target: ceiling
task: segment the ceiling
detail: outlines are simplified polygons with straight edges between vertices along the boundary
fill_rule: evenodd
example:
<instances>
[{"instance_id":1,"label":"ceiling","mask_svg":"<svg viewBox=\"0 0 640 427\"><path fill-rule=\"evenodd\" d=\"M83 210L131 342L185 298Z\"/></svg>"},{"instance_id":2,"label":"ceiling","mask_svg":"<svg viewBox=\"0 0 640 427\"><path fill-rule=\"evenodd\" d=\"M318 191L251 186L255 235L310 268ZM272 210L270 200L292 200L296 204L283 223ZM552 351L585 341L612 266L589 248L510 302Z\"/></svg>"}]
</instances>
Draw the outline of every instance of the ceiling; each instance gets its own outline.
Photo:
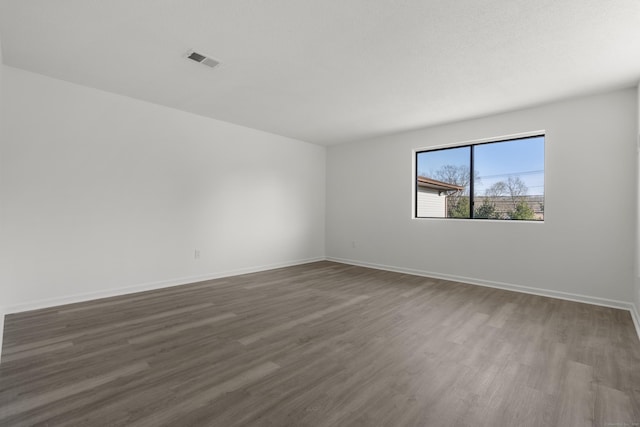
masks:
<instances>
[{"instance_id":1,"label":"ceiling","mask_svg":"<svg viewBox=\"0 0 640 427\"><path fill-rule=\"evenodd\" d=\"M640 78L640 0L173 0L0 0L0 35L4 64L71 82L314 143L328 145L525 107L563 98L610 89L635 86ZM222 61L214 70L184 58L190 48Z\"/></svg>"}]
</instances>

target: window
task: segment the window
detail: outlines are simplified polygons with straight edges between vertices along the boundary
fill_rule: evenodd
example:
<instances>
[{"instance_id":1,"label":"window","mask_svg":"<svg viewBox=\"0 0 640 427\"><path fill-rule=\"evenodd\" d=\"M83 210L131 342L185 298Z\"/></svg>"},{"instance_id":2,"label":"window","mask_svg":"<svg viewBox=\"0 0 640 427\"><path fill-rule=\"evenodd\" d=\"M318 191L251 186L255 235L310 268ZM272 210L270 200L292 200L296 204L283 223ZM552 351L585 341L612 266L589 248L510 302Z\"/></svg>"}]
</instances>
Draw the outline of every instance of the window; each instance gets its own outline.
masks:
<instances>
[{"instance_id":1,"label":"window","mask_svg":"<svg viewBox=\"0 0 640 427\"><path fill-rule=\"evenodd\" d=\"M544 134L531 136L416 152L416 173L415 216L419 218L452 218L544 221Z\"/></svg>"}]
</instances>

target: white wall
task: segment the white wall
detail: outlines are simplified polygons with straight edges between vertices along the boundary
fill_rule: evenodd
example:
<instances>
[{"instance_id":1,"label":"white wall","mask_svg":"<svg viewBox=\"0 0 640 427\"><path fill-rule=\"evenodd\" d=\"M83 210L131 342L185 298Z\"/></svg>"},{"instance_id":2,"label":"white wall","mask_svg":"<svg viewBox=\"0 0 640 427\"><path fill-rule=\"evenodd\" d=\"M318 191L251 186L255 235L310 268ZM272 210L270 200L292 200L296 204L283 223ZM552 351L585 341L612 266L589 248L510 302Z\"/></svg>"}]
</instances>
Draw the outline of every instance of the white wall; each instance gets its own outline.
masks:
<instances>
[{"instance_id":1,"label":"white wall","mask_svg":"<svg viewBox=\"0 0 640 427\"><path fill-rule=\"evenodd\" d=\"M489 117L330 147L327 154L327 257L333 259L479 283L566 297L584 296L580 300L602 303L631 303L635 244L635 224L637 96L635 89L627 89ZM430 219L412 219L412 150L438 145L507 135L546 129L546 194L544 223ZM364 176L369 185L361 186Z\"/></svg>"},{"instance_id":2,"label":"white wall","mask_svg":"<svg viewBox=\"0 0 640 427\"><path fill-rule=\"evenodd\" d=\"M0 283L0 358L1 354L4 328L4 317L6 296L5 294L6 290ZM4 204L2 196L0 199L0 269L4 268L2 244L4 224L4 218L3 210ZM2 54L2 44L0 39L0 106L2 105L3 99L3 74L4 68ZM0 166L3 164L2 159L4 155L3 121L2 112L2 108L0 108Z\"/></svg>"},{"instance_id":3,"label":"white wall","mask_svg":"<svg viewBox=\"0 0 640 427\"><path fill-rule=\"evenodd\" d=\"M640 333L640 81L637 87L637 106L636 110L637 116L637 182L637 195L636 218L636 257L634 291L635 313L636 327Z\"/></svg>"},{"instance_id":4,"label":"white wall","mask_svg":"<svg viewBox=\"0 0 640 427\"><path fill-rule=\"evenodd\" d=\"M6 263L0 271L2 304L11 311L118 293L129 287L152 287L303 262L324 257L325 188L325 148L68 83L5 66L2 78L4 90L1 109L5 122L0 169L0 199L6 204L1 223L6 225L1 242ZM194 249L200 249L200 259L194 259Z\"/></svg>"}]
</instances>

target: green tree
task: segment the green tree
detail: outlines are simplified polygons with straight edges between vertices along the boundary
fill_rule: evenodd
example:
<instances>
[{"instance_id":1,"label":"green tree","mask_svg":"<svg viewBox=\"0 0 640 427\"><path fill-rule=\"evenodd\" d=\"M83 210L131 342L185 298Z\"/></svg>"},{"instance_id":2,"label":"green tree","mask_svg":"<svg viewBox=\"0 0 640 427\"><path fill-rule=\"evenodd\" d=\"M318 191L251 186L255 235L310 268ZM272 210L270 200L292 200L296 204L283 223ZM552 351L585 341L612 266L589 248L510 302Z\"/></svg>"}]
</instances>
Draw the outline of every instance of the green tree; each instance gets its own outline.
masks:
<instances>
[{"instance_id":1,"label":"green tree","mask_svg":"<svg viewBox=\"0 0 640 427\"><path fill-rule=\"evenodd\" d=\"M487 198L485 197L482 204L475 210L474 214L474 218L488 219L497 218L498 215L496 211L496 205Z\"/></svg>"},{"instance_id":2,"label":"green tree","mask_svg":"<svg viewBox=\"0 0 640 427\"><path fill-rule=\"evenodd\" d=\"M448 217L453 218L469 218L470 207L469 206L469 198L466 196L461 196L456 198L453 204L449 195L448 204Z\"/></svg>"},{"instance_id":3,"label":"green tree","mask_svg":"<svg viewBox=\"0 0 640 427\"><path fill-rule=\"evenodd\" d=\"M524 182L518 177L509 176L506 181L500 181L495 183L485 191L485 202L488 203L486 199L495 200L502 197L506 197L511 203L513 208L507 211L495 212L493 217L497 219L505 219L528 220L535 219L535 215L533 210L526 202L526 196L529 189Z\"/></svg>"},{"instance_id":4,"label":"green tree","mask_svg":"<svg viewBox=\"0 0 640 427\"><path fill-rule=\"evenodd\" d=\"M519 201L516 206L516 207L513 211L509 211L508 214L509 218L513 220L531 220L535 219L535 214L532 208L524 201Z\"/></svg>"}]
</instances>

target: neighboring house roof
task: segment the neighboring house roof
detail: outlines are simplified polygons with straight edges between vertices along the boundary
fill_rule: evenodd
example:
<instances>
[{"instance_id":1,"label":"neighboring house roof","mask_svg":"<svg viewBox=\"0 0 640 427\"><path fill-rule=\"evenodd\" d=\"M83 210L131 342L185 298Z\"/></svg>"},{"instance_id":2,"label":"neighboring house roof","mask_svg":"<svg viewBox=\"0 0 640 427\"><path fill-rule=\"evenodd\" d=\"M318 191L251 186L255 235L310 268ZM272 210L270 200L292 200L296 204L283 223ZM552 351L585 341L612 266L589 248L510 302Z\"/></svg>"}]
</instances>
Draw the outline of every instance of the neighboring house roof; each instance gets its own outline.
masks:
<instances>
[{"instance_id":1,"label":"neighboring house roof","mask_svg":"<svg viewBox=\"0 0 640 427\"><path fill-rule=\"evenodd\" d=\"M423 187L439 191L460 191L464 189L464 187L444 182L421 176L417 176L417 183L419 187Z\"/></svg>"}]
</instances>

